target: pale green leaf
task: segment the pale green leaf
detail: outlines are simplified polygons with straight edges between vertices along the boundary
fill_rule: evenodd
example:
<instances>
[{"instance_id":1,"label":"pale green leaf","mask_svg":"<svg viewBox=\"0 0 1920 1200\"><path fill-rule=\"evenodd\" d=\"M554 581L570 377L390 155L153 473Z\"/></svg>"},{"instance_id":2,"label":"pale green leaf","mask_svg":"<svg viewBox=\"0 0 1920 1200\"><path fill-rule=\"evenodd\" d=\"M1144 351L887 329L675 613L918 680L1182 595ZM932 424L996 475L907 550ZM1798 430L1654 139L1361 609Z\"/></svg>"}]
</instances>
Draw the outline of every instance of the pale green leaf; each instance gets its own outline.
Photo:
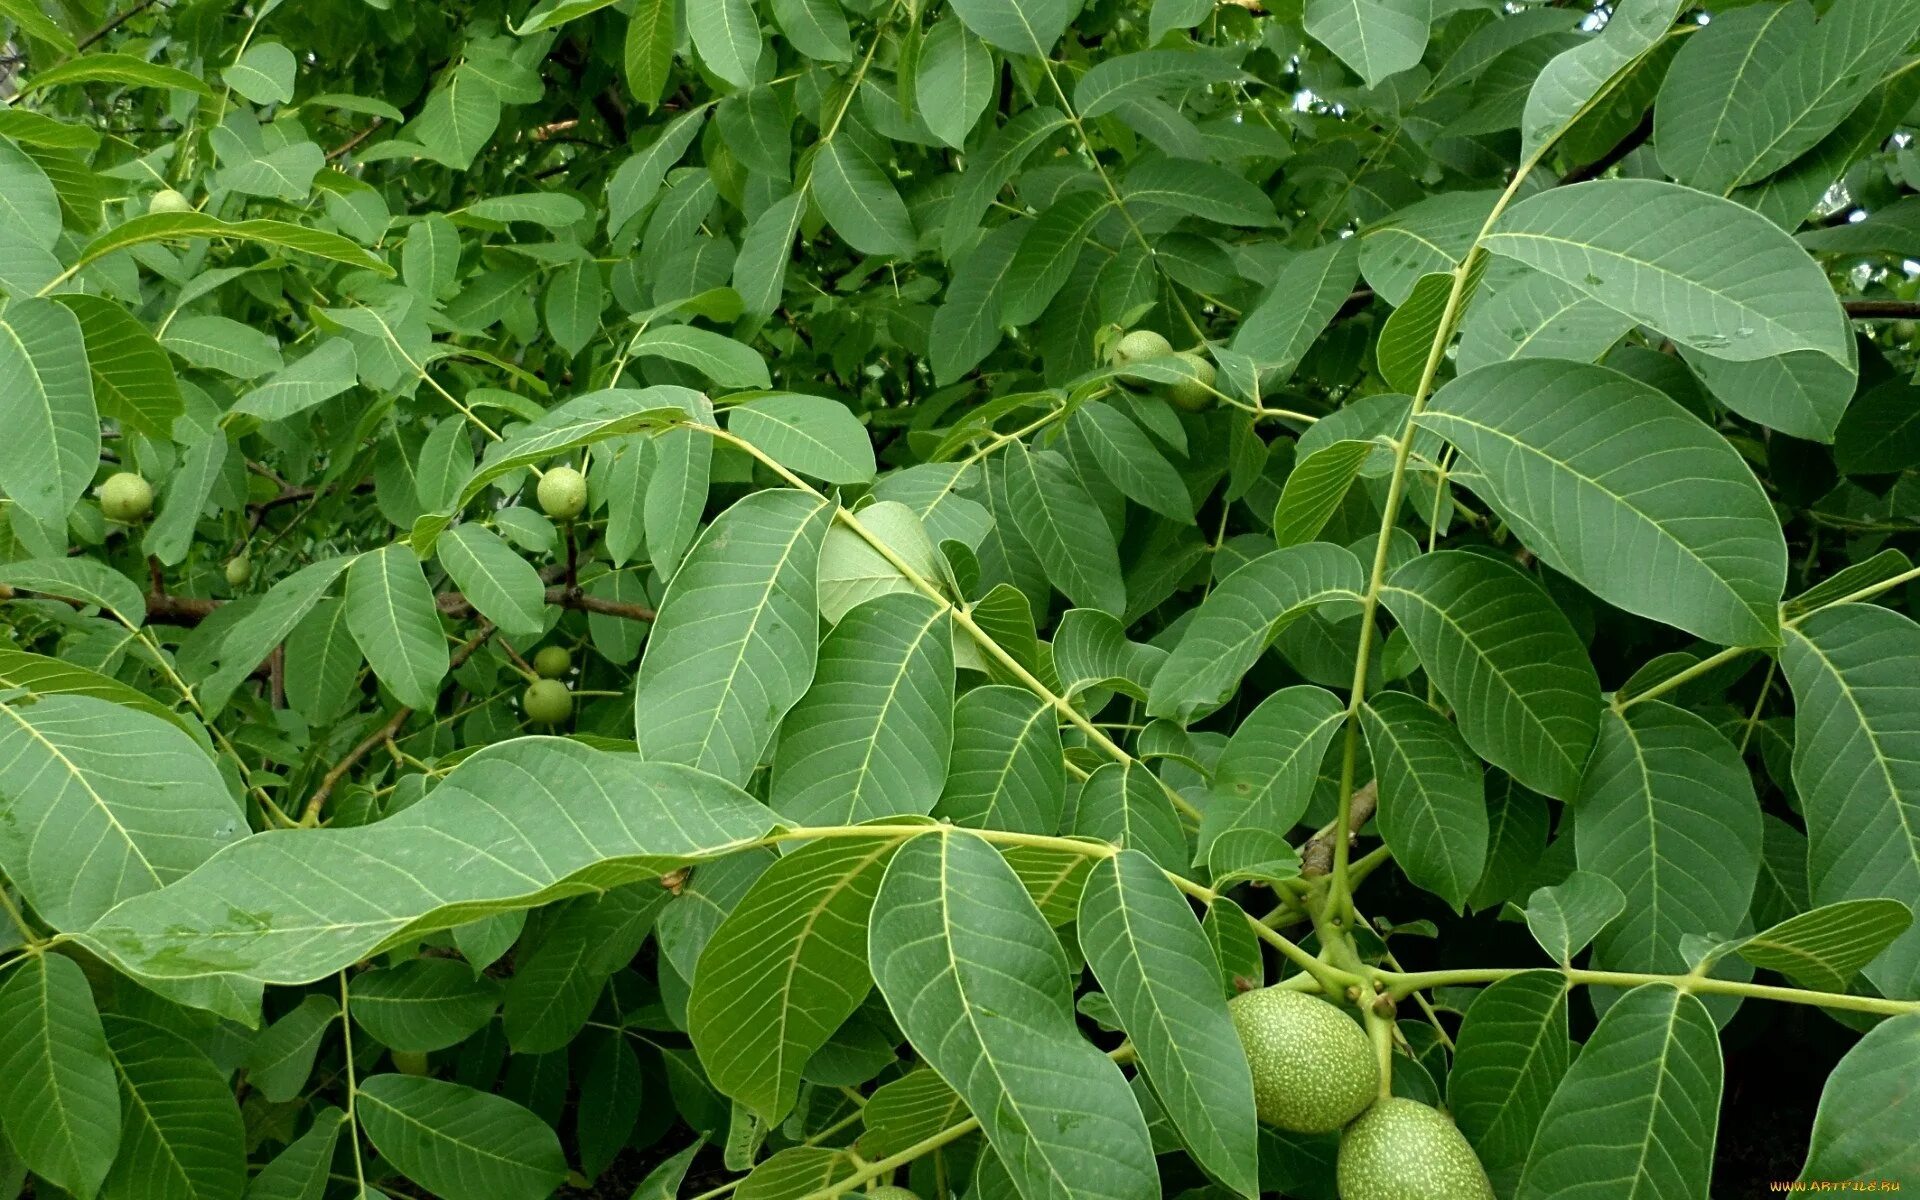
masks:
<instances>
[{"instance_id":1,"label":"pale green leaf","mask_svg":"<svg viewBox=\"0 0 1920 1200\"><path fill-rule=\"evenodd\" d=\"M1485 866L1488 835L1488 822L1482 769L1451 724L1423 702L1403 692L1383 692L1367 699L1360 711L1378 782L1379 796L1376 823L1395 860L1412 882L1439 896L1459 912Z\"/></svg>"},{"instance_id":2,"label":"pale green leaf","mask_svg":"<svg viewBox=\"0 0 1920 1200\"><path fill-rule=\"evenodd\" d=\"M826 398L793 393L771 393L730 407L727 412L728 429L796 473L843 485L871 482L876 470L870 433L844 403Z\"/></svg>"},{"instance_id":3,"label":"pale green leaf","mask_svg":"<svg viewBox=\"0 0 1920 1200\"><path fill-rule=\"evenodd\" d=\"M1818 1187L1858 1183L1866 1186L1911 1178L1920 1167L1920 1101L1910 1084L1920 1068L1920 1014L1908 1014L1879 1023L1848 1051L1828 1078L1813 1123L1808 1154L1800 1179Z\"/></svg>"},{"instance_id":4,"label":"pale green leaf","mask_svg":"<svg viewBox=\"0 0 1920 1200\"><path fill-rule=\"evenodd\" d=\"M1004 684L972 688L961 696L953 714L952 749L944 789L932 814L964 826L1038 833L1057 829L1064 801L1065 778L1056 715L1052 707L1025 689Z\"/></svg>"},{"instance_id":5,"label":"pale green leaf","mask_svg":"<svg viewBox=\"0 0 1920 1200\"><path fill-rule=\"evenodd\" d=\"M223 69L222 77L233 90L254 104L285 104L293 99L297 64L293 52L279 42L255 42L231 65Z\"/></svg>"},{"instance_id":6,"label":"pale green leaf","mask_svg":"<svg viewBox=\"0 0 1920 1200\"><path fill-rule=\"evenodd\" d=\"M546 589L535 569L500 537L481 526L469 523L456 526L440 537L435 551L439 560L470 604L512 638L537 638L544 630L543 606Z\"/></svg>"},{"instance_id":7,"label":"pale green leaf","mask_svg":"<svg viewBox=\"0 0 1920 1200\"><path fill-rule=\"evenodd\" d=\"M81 1196L93 1196L108 1173L122 1139L120 1099L106 1037L87 979L73 959L57 953L30 954L0 977L0 1120L4 1121L7 1140L29 1169L50 1183Z\"/></svg>"},{"instance_id":8,"label":"pale green leaf","mask_svg":"<svg viewBox=\"0 0 1920 1200\"><path fill-rule=\"evenodd\" d=\"M1482 368L1446 385L1416 422L1452 441L1472 468L1471 485L1542 559L1612 604L1729 645L1765 645L1777 642L1777 606L1785 584L1785 546L1778 520L1748 466L1725 440L1653 386L1602 367L1540 360L1518 360Z\"/></svg>"},{"instance_id":9,"label":"pale green leaf","mask_svg":"<svg viewBox=\"0 0 1920 1200\"><path fill-rule=\"evenodd\" d=\"M1527 898L1524 911L1527 924L1536 941L1555 962L1570 965L1573 957L1588 946L1599 932L1620 915L1627 905L1627 895L1607 877L1584 870L1575 870L1554 886L1538 888Z\"/></svg>"},{"instance_id":10,"label":"pale green leaf","mask_svg":"<svg viewBox=\"0 0 1920 1200\"><path fill-rule=\"evenodd\" d=\"M657 326L636 334L625 350L629 357L660 357L688 365L724 389L769 387L771 382L765 362L758 352L730 337L690 326Z\"/></svg>"},{"instance_id":11,"label":"pale green leaf","mask_svg":"<svg viewBox=\"0 0 1920 1200\"><path fill-rule=\"evenodd\" d=\"M360 1081L356 1096L355 1117L370 1141L404 1176L446 1200L544 1200L566 1176L566 1161L556 1133L535 1114L512 1101L452 1082L395 1074L381 1074Z\"/></svg>"},{"instance_id":12,"label":"pale green leaf","mask_svg":"<svg viewBox=\"0 0 1920 1200\"><path fill-rule=\"evenodd\" d=\"M907 1038L935 1070L952 1082L977 1117L989 1142L1028 1197L1052 1200L1149 1200L1160 1192L1146 1125L1119 1069L1083 1038L1075 1025L1065 952L1016 875L993 848L971 836L955 833L918 838L897 851L881 885L870 929L869 952L875 980Z\"/></svg>"},{"instance_id":13,"label":"pale green leaf","mask_svg":"<svg viewBox=\"0 0 1920 1200\"><path fill-rule=\"evenodd\" d=\"M123 904L84 935L86 945L141 978L192 979L225 974L280 983L309 983L393 945L490 914L530 908L562 897L652 879L680 866L721 856L753 842L772 826L773 814L724 781L673 764L651 763L559 738L523 738L491 745L459 763L425 798L374 825L328 831L283 830L254 834L176 885ZM327 911L315 912L306 897L327 895Z\"/></svg>"},{"instance_id":14,"label":"pale green leaf","mask_svg":"<svg viewBox=\"0 0 1920 1200\"><path fill-rule=\"evenodd\" d=\"M1607 1200L1628 1195L1657 1200L1687 1200L1708 1195L1723 1076L1720 1046L1714 1022L1699 1000L1668 985L1649 983L1630 992L1609 1008L1560 1084L1541 1119L1516 1193L1519 1200Z\"/></svg>"},{"instance_id":15,"label":"pale green leaf","mask_svg":"<svg viewBox=\"0 0 1920 1200\"><path fill-rule=\"evenodd\" d=\"M818 618L817 580L821 545L832 512L825 502L793 490L752 492L715 519L690 552L669 586L639 669L635 697L636 735L641 753L650 760L688 763L738 783L750 778L779 721L805 691L814 674Z\"/></svg>"},{"instance_id":16,"label":"pale green leaf","mask_svg":"<svg viewBox=\"0 0 1920 1200\"><path fill-rule=\"evenodd\" d=\"M1425 51L1432 16L1431 5L1416 0L1306 0L1305 30L1337 55L1371 87L1388 77L1417 65Z\"/></svg>"},{"instance_id":17,"label":"pale green leaf","mask_svg":"<svg viewBox=\"0 0 1920 1200\"><path fill-rule=\"evenodd\" d=\"M704 64L720 79L737 88L749 87L763 47L761 31L749 0L712 0L685 6L686 22L694 47Z\"/></svg>"},{"instance_id":18,"label":"pale green leaf","mask_svg":"<svg viewBox=\"0 0 1920 1200\"><path fill-rule=\"evenodd\" d=\"M230 1200L243 1192L248 1176L246 1130L227 1075L196 1045L179 1034L144 1020L110 1014L103 1019L107 1043L121 1084L123 1127L120 1151L100 1193L104 1200Z\"/></svg>"},{"instance_id":19,"label":"pale green leaf","mask_svg":"<svg viewBox=\"0 0 1920 1200\"><path fill-rule=\"evenodd\" d=\"M18 299L0 311L0 423L9 433L0 440L0 490L44 524L63 526L72 507L93 480L102 444L82 324L72 312L48 300Z\"/></svg>"},{"instance_id":20,"label":"pale green leaf","mask_svg":"<svg viewBox=\"0 0 1920 1200\"><path fill-rule=\"evenodd\" d=\"M404 544L395 544L357 557L347 574L345 618L350 631L380 680L405 706L430 710L449 667L449 653L432 590L412 549Z\"/></svg>"},{"instance_id":21,"label":"pale green leaf","mask_svg":"<svg viewBox=\"0 0 1920 1200\"><path fill-rule=\"evenodd\" d=\"M245 831L241 810L230 796L211 758L173 722L86 695L62 694L0 704L0 813L0 866L42 917L61 931L83 928L122 900L156 890L179 879Z\"/></svg>"},{"instance_id":22,"label":"pale green leaf","mask_svg":"<svg viewBox=\"0 0 1920 1200\"><path fill-rule=\"evenodd\" d=\"M1187 901L1150 858L1130 849L1095 863L1082 895L1078 927L1079 942L1103 991L1112 1003L1154 1090L1198 1162L1242 1196L1260 1193L1252 1085L1245 1055L1218 987L1218 966Z\"/></svg>"}]
</instances>

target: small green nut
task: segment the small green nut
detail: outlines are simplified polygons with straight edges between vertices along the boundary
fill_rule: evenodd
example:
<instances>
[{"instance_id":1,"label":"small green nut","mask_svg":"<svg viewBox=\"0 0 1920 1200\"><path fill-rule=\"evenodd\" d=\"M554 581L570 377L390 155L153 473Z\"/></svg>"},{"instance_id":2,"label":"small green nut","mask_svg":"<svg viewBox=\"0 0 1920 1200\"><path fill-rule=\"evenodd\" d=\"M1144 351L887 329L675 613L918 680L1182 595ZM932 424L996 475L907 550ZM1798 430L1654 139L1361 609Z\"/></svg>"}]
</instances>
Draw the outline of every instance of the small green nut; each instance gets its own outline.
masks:
<instances>
[{"instance_id":1,"label":"small green nut","mask_svg":"<svg viewBox=\"0 0 1920 1200\"><path fill-rule=\"evenodd\" d=\"M1196 353L1184 351L1175 356L1192 369L1194 378L1185 378L1165 386L1165 397L1179 408L1192 412L1204 411L1215 403L1215 395L1211 389L1216 377L1216 369L1209 360Z\"/></svg>"},{"instance_id":2,"label":"small green nut","mask_svg":"<svg viewBox=\"0 0 1920 1200\"><path fill-rule=\"evenodd\" d=\"M1334 1005L1300 992L1270 987L1236 995L1227 1005L1251 1067L1258 1116L1264 1123L1293 1132L1320 1133L1338 1130L1367 1108L1379 1094L1379 1066L1368 1038L1360 1026Z\"/></svg>"},{"instance_id":3,"label":"small green nut","mask_svg":"<svg viewBox=\"0 0 1920 1200\"><path fill-rule=\"evenodd\" d=\"M562 723L569 717L572 707L571 694L564 684L555 679L542 678L534 681L527 687L523 695L523 711L529 720L538 724L555 725Z\"/></svg>"},{"instance_id":4,"label":"small green nut","mask_svg":"<svg viewBox=\"0 0 1920 1200\"><path fill-rule=\"evenodd\" d=\"M390 1057L394 1067L399 1073L416 1076L427 1076L432 1072L429 1057L425 1052L398 1050L390 1050Z\"/></svg>"},{"instance_id":5,"label":"small green nut","mask_svg":"<svg viewBox=\"0 0 1920 1200\"><path fill-rule=\"evenodd\" d=\"M148 202L147 210L148 214L165 213L183 213L195 211L192 202L180 192L171 188L165 188L153 195Z\"/></svg>"},{"instance_id":6,"label":"small green nut","mask_svg":"<svg viewBox=\"0 0 1920 1200\"><path fill-rule=\"evenodd\" d=\"M888 1185L862 1193L852 1193L856 1200L920 1200L917 1194L906 1188L891 1185Z\"/></svg>"},{"instance_id":7,"label":"small green nut","mask_svg":"<svg viewBox=\"0 0 1920 1200\"><path fill-rule=\"evenodd\" d=\"M1154 331L1141 329L1128 332L1115 342L1111 348L1109 358L1112 366L1122 367L1143 361L1169 356L1174 352L1167 338Z\"/></svg>"},{"instance_id":8,"label":"small green nut","mask_svg":"<svg viewBox=\"0 0 1920 1200\"><path fill-rule=\"evenodd\" d=\"M1892 337L1900 342L1911 346L1920 337L1920 322L1908 319L1894 321L1891 328Z\"/></svg>"},{"instance_id":9,"label":"small green nut","mask_svg":"<svg viewBox=\"0 0 1920 1200\"><path fill-rule=\"evenodd\" d=\"M1343 1132L1338 1152L1336 1171L1340 1200L1494 1200L1494 1193L1484 1169L1467 1140L1444 1114L1412 1099L1398 1097L1379 1100Z\"/></svg>"},{"instance_id":10,"label":"small green nut","mask_svg":"<svg viewBox=\"0 0 1920 1200\"><path fill-rule=\"evenodd\" d=\"M543 511L548 517L558 520L571 520L585 509L587 498L587 481L577 469L563 466L550 469L542 476L537 487L537 497Z\"/></svg>"},{"instance_id":11,"label":"small green nut","mask_svg":"<svg viewBox=\"0 0 1920 1200\"><path fill-rule=\"evenodd\" d=\"M540 648L535 655L532 664L536 673L545 679L557 679L566 675L571 668L572 662L570 651L566 647L557 645L550 645Z\"/></svg>"},{"instance_id":12,"label":"small green nut","mask_svg":"<svg viewBox=\"0 0 1920 1200\"><path fill-rule=\"evenodd\" d=\"M224 568L225 578L230 586L236 588L244 586L251 579L252 565L249 556L243 552L228 560Z\"/></svg>"},{"instance_id":13,"label":"small green nut","mask_svg":"<svg viewBox=\"0 0 1920 1200\"><path fill-rule=\"evenodd\" d=\"M119 472L109 477L102 485L99 494L102 511L107 518L120 523L131 524L142 520L151 512L154 496L152 486L141 476L132 472Z\"/></svg>"}]
</instances>

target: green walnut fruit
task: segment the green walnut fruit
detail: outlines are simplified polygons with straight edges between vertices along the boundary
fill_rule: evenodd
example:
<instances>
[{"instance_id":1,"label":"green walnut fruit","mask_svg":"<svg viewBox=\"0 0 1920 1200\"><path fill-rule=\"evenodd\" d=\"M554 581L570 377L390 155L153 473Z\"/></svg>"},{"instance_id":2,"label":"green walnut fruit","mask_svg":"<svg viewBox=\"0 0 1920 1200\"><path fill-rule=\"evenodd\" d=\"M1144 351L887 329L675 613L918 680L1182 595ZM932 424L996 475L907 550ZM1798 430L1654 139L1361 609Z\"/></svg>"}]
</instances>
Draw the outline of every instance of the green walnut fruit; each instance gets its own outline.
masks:
<instances>
[{"instance_id":1,"label":"green walnut fruit","mask_svg":"<svg viewBox=\"0 0 1920 1200\"><path fill-rule=\"evenodd\" d=\"M891 1185L887 1185L879 1188L861 1193L852 1193L856 1200L920 1200L917 1194L908 1189Z\"/></svg>"},{"instance_id":2,"label":"green walnut fruit","mask_svg":"<svg viewBox=\"0 0 1920 1200\"><path fill-rule=\"evenodd\" d=\"M101 487L99 495L102 511L109 520L130 524L142 520L151 512L154 496L152 486L140 475L130 472L119 472L109 477Z\"/></svg>"},{"instance_id":3,"label":"green walnut fruit","mask_svg":"<svg viewBox=\"0 0 1920 1200\"><path fill-rule=\"evenodd\" d=\"M429 1057L426 1053L400 1050L391 1050L390 1055L394 1067L399 1073L416 1076L427 1076L431 1070Z\"/></svg>"},{"instance_id":4,"label":"green walnut fruit","mask_svg":"<svg viewBox=\"0 0 1920 1200\"><path fill-rule=\"evenodd\" d=\"M1435 1109L1413 1100L1399 1097L1380 1100L1343 1132L1337 1156L1337 1181L1340 1200L1493 1200L1494 1194L1484 1170L1467 1140L1447 1117Z\"/></svg>"},{"instance_id":5,"label":"green walnut fruit","mask_svg":"<svg viewBox=\"0 0 1920 1200\"><path fill-rule=\"evenodd\" d=\"M546 515L557 520L569 520L579 515L585 508L587 499L587 481L579 471L571 467L562 466L548 470L542 477L537 487L537 498Z\"/></svg>"},{"instance_id":6,"label":"green walnut fruit","mask_svg":"<svg viewBox=\"0 0 1920 1200\"><path fill-rule=\"evenodd\" d=\"M1379 1068L1367 1036L1353 1020L1331 1004L1299 992L1270 987L1235 996L1227 1005L1251 1066L1258 1116L1266 1123L1292 1132L1319 1133L1337 1130L1365 1110L1378 1094Z\"/></svg>"},{"instance_id":7,"label":"green walnut fruit","mask_svg":"<svg viewBox=\"0 0 1920 1200\"><path fill-rule=\"evenodd\" d=\"M249 581L252 571L250 557L243 552L228 560L224 568L225 577L229 585L236 588L243 586Z\"/></svg>"},{"instance_id":8,"label":"green walnut fruit","mask_svg":"<svg viewBox=\"0 0 1920 1200\"><path fill-rule=\"evenodd\" d=\"M557 679L567 674L572 665L570 652L565 646L549 645L541 648L533 658L533 667L537 674L546 679Z\"/></svg>"},{"instance_id":9,"label":"green walnut fruit","mask_svg":"<svg viewBox=\"0 0 1920 1200\"><path fill-rule=\"evenodd\" d=\"M1213 405L1215 397L1211 389L1216 377L1215 367L1209 360L1195 353L1182 351L1176 356L1191 368L1195 378L1184 378L1166 386L1165 395L1172 403L1185 410L1195 412L1203 411Z\"/></svg>"},{"instance_id":10,"label":"green walnut fruit","mask_svg":"<svg viewBox=\"0 0 1920 1200\"><path fill-rule=\"evenodd\" d=\"M529 720L540 724L555 725L565 721L570 714L572 706L571 695L564 684L555 679L542 678L534 681L526 689L523 695L523 710Z\"/></svg>"},{"instance_id":11,"label":"green walnut fruit","mask_svg":"<svg viewBox=\"0 0 1920 1200\"><path fill-rule=\"evenodd\" d=\"M154 194L149 200L147 210L149 214L162 213L182 213L194 211L194 207L190 200L177 190L166 188Z\"/></svg>"},{"instance_id":12,"label":"green walnut fruit","mask_svg":"<svg viewBox=\"0 0 1920 1200\"><path fill-rule=\"evenodd\" d=\"M1891 329L1892 337L1902 343L1910 345L1920 338L1920 323L1912 320L1903 319L1893 322Z\"/></svg>"},{"instance_id":13,"label":"green walnut fruit","mask_svg":"<svg viewBox=\"0 0 1920 1200\"><path fill-rule=\"evenodd\" d=\"M1173 348L1164 336L1151 330L1135 330L1127 333L1115 342L1110 351L1110 363L1118 368L1143 361L1164 357L1173 353Z\"/></svg>"}]
</instances>

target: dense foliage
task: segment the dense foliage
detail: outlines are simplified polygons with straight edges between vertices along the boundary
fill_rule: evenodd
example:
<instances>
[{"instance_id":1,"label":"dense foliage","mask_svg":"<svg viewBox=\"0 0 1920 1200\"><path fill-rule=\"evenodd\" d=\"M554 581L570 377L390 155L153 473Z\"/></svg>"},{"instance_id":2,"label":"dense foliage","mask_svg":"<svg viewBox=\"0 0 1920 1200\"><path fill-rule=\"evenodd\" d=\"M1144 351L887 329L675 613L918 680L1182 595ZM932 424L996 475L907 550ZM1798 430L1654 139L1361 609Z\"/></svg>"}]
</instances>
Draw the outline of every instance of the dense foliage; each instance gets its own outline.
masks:
<instances>
[{"instance_id":1,"label":"dense foliage","mask_svg":"<svg viewBox=\"0 0 1920 1200\"><path fill-rule=\"evenodd\" d=\"M1911 1L1029 0L0 0L0 294L0 1196L221 1200L829 1197L857 1190L993 1200L1297 1197L1703 1198L1790 1179L1920 1184L1920 629L1910 617L1920 517L1914 282L1920 270L1920 6Z\"/></svg>"}]
</instances>

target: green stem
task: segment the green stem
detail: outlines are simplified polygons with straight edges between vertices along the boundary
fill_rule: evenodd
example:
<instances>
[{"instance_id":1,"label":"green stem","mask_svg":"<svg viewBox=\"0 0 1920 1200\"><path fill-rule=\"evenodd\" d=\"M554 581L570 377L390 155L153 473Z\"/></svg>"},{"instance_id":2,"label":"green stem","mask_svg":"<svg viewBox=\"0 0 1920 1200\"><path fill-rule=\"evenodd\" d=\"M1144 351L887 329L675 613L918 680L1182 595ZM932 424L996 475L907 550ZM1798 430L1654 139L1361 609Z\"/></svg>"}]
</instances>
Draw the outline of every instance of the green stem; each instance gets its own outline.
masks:
<instances>
[{"instance_id":1,"label":"green stem","mask_svg":"<svg viewBox=\"0 0 1920 1200\"><path fill-rule=\"evenodd\" d=\"M355 1177L363 1196L366 1191L366 1180L356 1114L357 1084L354 1061L352 1026L349 1009L350 999L347 974L343 970L339 975L340 1004L344 1046L344 1065L346 1080L346 1102L344 1108L344 1118L353 1152Z\"/></svg>"},{"instance_id":2,"label":"green stem","mask_svg":"<svg viewBox=\"0 0 1920 1200\"><path fill-rule=\"evenodd\" d=\"M1619 712L1636 703L1657 698L1675 690L1692 680L1710 672L1744 655L1756 652L1754 647L1731 647L1715 653L1639 692L1625 697L1616 697L1612 706Z\"/></svg>"},{"instance_id":3,"label":"green stem","mask_svg":"<svg viewBox=\"0 0 1920 1200\"><path fill-rule=\"evenodd\" d=\"M1558 970L1571 984L1631 988L1650 983L1666 984L1688 992L1737 996L1881 1015L1897 1015L1920 1012L1920 1000L1899 1000L1752 983L1689 975L1621 972L1564 968L1497 968L1442 970L1419 972L1376 972L1376 976L1396 998L1421 988L1492 983L1529 970Z\"/></svg>"}]
</instances>

